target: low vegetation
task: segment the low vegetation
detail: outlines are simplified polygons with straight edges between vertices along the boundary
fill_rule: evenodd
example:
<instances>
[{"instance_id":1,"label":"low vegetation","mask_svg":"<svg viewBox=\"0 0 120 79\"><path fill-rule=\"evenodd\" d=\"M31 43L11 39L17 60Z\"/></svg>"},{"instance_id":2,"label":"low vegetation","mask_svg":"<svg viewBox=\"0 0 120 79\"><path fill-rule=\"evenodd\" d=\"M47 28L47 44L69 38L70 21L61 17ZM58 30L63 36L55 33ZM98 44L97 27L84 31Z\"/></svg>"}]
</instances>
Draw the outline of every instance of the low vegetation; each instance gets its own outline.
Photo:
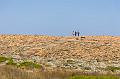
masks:
<instances>
[{"instance_id":1,"label":"low vegetation","mask_svg":"<svg viewBox=\"0 0 120 79\"><path fill-rule=\"evenodd\" d=\"M120 77L116 76L74 76L70 78L68 79L120 79Z\"/></svg>"},{"instance_id":2,"label":"low vegetation","mask_svg":"<svg viewBox=\"0 0 120 79\"><path fill-rule=\"evenodd\" d=\"M4 62L6 65L11 65L21 68L33 69L34 68L41 68L41 65L35 62L29 61L25 61L16 63L13 59L14 58L9 58L1 56L0 59L0 63Z\"/></svg>"},{"instance_id":3,"label":"low vegetation","mask_svg":"<svg viewBox=\"0 0 120 79\"><path fill-rule=\"evenodd\" d=\"M115 72L116 70L120 70L120 67L109 66L105 69L107 70L111 70L109 71Z\"/></svg>"},{"instance_id":4,"label":"low vegetation","mask_svg":"<svg viewBox=\"0 0 120 79\"><path fill-rule=\"evenodd\" d=\"M67 74L66 72L61 70L62 71L41 71L37 70L33 71L24 69L22 69L8 65L4 66L1 66L0 69L0 79L67 79L70 75L71 77L71 73L68 72Z\"/></svg>"},{"instance_id":5,"label":"low vegetation","mask_svg":"<svg viewBox=\"0 0 120 79\"><path fill-rule=\"evenodd\" d=\"M35 62L30 61L26 61L18 62L19 63L14 62L13 58L9 58L3 57L1 55L0 60L0 62L6 62L6 65L0 67L0 72L1 70L0 75L0 79L57 79L55 78L62 79L120 79L118 76L90 76L86 75L86 77L83 73L84 76L74 76L75 74L73 75L74 72L71 72L62 70L58 71L60 70L56 71L39 71L41 70L34 71L30 70L33 72L28 72L30 68L31 69L40 69L42 66L39 64ZM120 70L120 68L118 67L113 67L109 66L108 68L107 66L107 69L112 71L114 72L116 70ZM70 63L74 61L71 60L66 61Z\"/></svg>"},{"instance_id":6,"label":"low vegetation","mask_svg":"<svg viewBox=\"0 0 120 79\"><path fill-rule=\"evenodd\" d=\"M41 65L30 61L26 61L19 63L19 67L20 67L31 68L29 69L34 68L41 68Z\"/></svg>"},{"instance_id":7,"label":"low vegetation","mask_svg":"<svg viewBox=\"0 0 120 79\"><path fill-rule=\"evenodd\" d=\"M69 71L60 70L56 71L39 71L35 70L37 71L32 71L32 72L28 70L24 69L20 69L14 66L15 67L8 65L4 66L1 66L0 69L0 79L120 79L120 77L118 76L91 76L85 75L73 76L73 73Z\"/></svg>"},{"instance_id":8,"label":"low vegetation","mask_svg":"<svg viewBox=\"0 0 120 79\"><path fill-rule=\"evenodd\" d=\"M8 59L6 57L0 56L0 63L3 62L4 62Z\"/></svg>"},{"instance_id":9,"label":"low vegetation","mask_svg":"<svg viewBox=\"0 0 120 79\"><path fill-rule=\"evenodd\" d=\"M14 62L12 58L8 58L7 62L8 61L6 64L9 65L13 65L17 66L17 63Z\"/></svg>"}]
</instances>

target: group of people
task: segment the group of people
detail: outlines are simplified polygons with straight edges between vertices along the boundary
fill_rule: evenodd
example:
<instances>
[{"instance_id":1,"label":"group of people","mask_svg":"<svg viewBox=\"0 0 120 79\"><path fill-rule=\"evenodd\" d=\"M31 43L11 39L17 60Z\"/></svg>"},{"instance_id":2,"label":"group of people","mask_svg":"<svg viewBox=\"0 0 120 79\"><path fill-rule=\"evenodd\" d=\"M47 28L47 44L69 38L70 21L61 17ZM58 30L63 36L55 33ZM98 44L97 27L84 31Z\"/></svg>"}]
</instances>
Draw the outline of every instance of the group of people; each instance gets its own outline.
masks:
<instances>
[{"instance_id":1,"label":"group of people","mask_svg":"<svg viewBox=\"0 0 120 79\"><path fill-rule=\"evenodd\" d=\"M72 34L74 36L79 36L80 34L80 32L78 31L73 31Z\"/></svg>"}]
</instances>

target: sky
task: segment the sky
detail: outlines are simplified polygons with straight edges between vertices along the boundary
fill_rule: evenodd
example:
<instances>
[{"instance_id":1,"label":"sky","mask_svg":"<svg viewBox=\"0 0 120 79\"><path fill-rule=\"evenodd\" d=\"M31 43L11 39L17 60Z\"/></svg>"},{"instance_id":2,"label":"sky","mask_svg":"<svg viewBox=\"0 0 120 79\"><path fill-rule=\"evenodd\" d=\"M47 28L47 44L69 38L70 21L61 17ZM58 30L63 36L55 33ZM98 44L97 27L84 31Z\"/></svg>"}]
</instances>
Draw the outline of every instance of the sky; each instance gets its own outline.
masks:
<instances>
[{"instance_id":1,"label":"sky","mask_svg":"<svg viewBox=\"0 0 120 79\"><path fill-rule=\"evenodd\" d=\"M79 31L80 33L80 35L115 35L119 36L120 34L120 0L0 0L0 34L36 34L43 35L62 36L70 36L73 30L75 31Z\"/></svg>"}]
</instances>

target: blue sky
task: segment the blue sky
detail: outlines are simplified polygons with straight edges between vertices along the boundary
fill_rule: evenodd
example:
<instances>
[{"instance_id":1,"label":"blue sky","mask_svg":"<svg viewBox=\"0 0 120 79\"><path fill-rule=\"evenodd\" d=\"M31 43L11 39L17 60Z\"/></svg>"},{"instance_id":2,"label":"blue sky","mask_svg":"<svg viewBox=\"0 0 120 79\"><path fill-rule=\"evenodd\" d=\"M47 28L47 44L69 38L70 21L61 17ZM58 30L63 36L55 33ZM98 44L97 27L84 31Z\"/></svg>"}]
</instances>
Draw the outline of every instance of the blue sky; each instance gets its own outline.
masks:
<instances>
[{"instance_id":1,"label":"blue sky","mask_svg":"<svg viewBox=\"0 0 120 79\"><path fill-rule=\"evenodd\" d=\"M120 35L120 0L0 0L0 33L3 34L35 34L55 35L66 36L71 35L71 33L73 30L80 31L80 34L83 35Z\"/></svg>"}]
</instances>

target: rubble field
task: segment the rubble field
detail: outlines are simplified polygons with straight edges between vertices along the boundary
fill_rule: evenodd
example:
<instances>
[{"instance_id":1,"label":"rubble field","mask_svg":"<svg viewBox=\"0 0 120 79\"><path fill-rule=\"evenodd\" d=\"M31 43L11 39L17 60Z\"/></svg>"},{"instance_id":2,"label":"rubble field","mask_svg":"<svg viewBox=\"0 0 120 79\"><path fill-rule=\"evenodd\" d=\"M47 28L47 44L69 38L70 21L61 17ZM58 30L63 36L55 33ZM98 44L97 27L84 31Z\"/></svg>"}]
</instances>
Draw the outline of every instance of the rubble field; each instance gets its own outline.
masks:
<instances>
[{"instance_id":1,"label":"rubble field","mask_svg":"<svg viewBox=\"0 0 120 79\"><path fill-rule=\"evenodd\" d=\"M14 62L16 63L24 61L32 61L40 64L43 68L44 69L70 69L82 71L87 72L103 72L101 73L113 72L119 74L120 74L120 36L81 36L77 37L73 36L55 36L37 35L0 35L0 55L9 58L13 58ZM3 63L4 62L0 63L3 64ZM5 61L4 64L6 63Z\"/></svg>"}]
</instances>

